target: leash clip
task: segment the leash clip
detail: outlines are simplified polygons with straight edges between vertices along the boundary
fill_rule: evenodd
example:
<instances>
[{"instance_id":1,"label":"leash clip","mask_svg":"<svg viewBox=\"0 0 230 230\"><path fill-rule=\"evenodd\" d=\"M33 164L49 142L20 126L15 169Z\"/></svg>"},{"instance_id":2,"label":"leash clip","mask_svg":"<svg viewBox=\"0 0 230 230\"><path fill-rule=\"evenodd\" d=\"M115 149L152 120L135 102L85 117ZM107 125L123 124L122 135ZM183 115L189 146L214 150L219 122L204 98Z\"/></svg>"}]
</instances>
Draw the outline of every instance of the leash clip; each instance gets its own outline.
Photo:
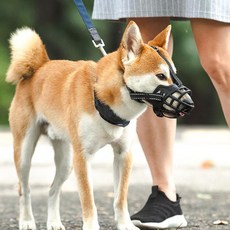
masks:
<instances>
[{"instance_id":1,"label":"leash clip","mask_svg":"<svg viewBox=\"0 0 230 230\"><path fill-rule=\"evenodd\" d=\"M102 39L101 38L99 43L94 42L96 41L94 40L92 40L92 42L94 46L94 47L99 49L103 55L104 56L108 55L107 54L103 47L105 46L105 45Z\"/></svg>"}]
</instances>

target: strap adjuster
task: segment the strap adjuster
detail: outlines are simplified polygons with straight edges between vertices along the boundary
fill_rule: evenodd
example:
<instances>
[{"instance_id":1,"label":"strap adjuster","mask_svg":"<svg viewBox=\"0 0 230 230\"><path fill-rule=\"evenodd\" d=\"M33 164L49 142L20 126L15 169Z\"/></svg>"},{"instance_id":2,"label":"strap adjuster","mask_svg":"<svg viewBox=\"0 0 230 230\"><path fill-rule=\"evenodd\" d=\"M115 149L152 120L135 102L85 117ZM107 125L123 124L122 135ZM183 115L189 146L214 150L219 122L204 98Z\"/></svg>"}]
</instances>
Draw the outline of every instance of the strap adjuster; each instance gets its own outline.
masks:
<instances>
[{"instance_id":1,"label":"strap adjuster","mask_svg":"<svg viewBox=\"0 0 230 230\"><path fill-rule=\"evenodd\" d=\"M93 45L97 48L101 47L100 46L104 47L105 45L102 39L98 42L97 44L95 40L92 40Z\"/></svg>"}]
</instances>

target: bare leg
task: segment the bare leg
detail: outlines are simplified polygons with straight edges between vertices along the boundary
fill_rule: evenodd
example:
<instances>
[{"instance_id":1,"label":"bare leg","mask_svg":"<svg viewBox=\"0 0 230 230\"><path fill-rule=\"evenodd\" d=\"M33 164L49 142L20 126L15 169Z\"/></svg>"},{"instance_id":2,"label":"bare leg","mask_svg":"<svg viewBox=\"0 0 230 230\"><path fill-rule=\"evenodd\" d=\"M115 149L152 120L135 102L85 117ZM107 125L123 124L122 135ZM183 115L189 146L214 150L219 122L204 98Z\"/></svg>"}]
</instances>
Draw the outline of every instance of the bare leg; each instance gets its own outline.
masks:
<instances>
[{"instance_id":1,"label":"bare leg","mask_svg":"<svg viewBox=\"0 0 230 230\"><path fill-rule=\"evenodd\" d=\"M164 192L170 200L175 201L176 199L176 192L173 174L173 145L176 126L176 122L174 120L172 121L165 118L157 118L153 113L152 109L148 109L139 119L137 128L140 141L146 157L151 173L153 180L153 185L158 185L160 190Z\"/></svg>"},{"instance_id":2,"label":"bare leg","mask_svg":"<svg viewBox=\"0 0 230 230\"><path fill-rule=\"evenodd\" d=\"M209 76L218 94L222 107L225 117L227 123L230 128L230 126L230 71L229 61L230 57L230 48L229 44L230 38L230 24L226 23L223 23L211 20L199 19L192 19L191 22L193 32L198 51L200 58L201 63L203 67Z\"/></svg>"},{"instance_id":3,"label":"bare leg","mask_svg":"<svg viewBox=\"0 0 230 230\"><path fill-rule=\"evenodd\" d=\"M151 173L153 181L153 184L158 185L160 190L162 190L172 201L176 201L176 192L174 180L173 175L173 147L175 135L176 127L176 120L173 119L161 118L156 117L152 110L153 109L149 109L138 119L137 128L138 136L147 160ZM144 41L147 42L152 39L167 26L170 22L168 18L135 18L134 20L138 25L141 31L142 35ZM169 44L169 53L172 54L173 42L171 37Z\"/></svg>"}]
</instances>

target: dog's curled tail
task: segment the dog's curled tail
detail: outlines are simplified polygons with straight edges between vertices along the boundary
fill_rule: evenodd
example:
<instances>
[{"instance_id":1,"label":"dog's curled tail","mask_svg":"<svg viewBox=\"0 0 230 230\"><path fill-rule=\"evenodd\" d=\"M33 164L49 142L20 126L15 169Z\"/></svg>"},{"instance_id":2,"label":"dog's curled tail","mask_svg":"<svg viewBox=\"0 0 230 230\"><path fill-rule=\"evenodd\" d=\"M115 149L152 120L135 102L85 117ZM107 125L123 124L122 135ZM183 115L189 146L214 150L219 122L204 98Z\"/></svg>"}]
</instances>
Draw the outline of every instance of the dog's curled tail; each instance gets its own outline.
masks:
<instances>
[{"instance_id":1,"label":"dog's curled tail","mask_svg":"<svg viewBox=\"0 0 230 230\"><path fill-rule=\"evenodd\" d=\"M16 30L16 32L12 34L10 40L9 39L11 51L11 62L8 70L6 76L6 81L10 83L18 83L22 79L26 79L32 77L35 72L45 63L49 60L45 47L42 41L37 33L28 27L26 27Z\"/></svg>"}]
</instances>

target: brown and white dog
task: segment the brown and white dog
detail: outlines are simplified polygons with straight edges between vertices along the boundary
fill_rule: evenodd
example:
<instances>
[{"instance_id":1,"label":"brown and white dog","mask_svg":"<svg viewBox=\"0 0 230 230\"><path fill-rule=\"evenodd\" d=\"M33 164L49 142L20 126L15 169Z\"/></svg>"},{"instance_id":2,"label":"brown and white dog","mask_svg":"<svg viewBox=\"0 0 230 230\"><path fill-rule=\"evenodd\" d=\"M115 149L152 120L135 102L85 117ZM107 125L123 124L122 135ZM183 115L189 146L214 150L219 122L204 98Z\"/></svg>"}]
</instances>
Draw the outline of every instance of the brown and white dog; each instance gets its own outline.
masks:
<instances>
[{"instance_id":1,"label":"brown and white dog","mask_svg":"<svg viewBox=\"0 0 230 230\"><path fill-rule=\"evenodd\" d=\"M170 74L168 65L150 46L157 46L170 62L173 65L167 50L171 27L168 27L147 44L144 44L138 27L134 22L130 22L125 31L119 49L102 58L96 63L92 61L49 60L46 50L38 34L29 28L23 28L18 30L11 36L10 43L12 51L12 59L7 73L6 82L17 83L16 92L11 105L9 119L14 141L14 157L19 181L20 211L19 226L20 230L37 229L32 211L29 185L28 181L32 158L36 144L41 134L47 135L51 141L55 154L56 174L49 192L47 230L61 230L65 229L61 222L59 210L59 196L63 182L67 179L73 164L77 179L82 210L84 230L95 230L99 229L96 207L94 201L92 183L90 175L90 156L107 144L111 144L114 151L114 208L116 225L118 230L134 230L139 229L132 224L129 215L127 205L128 182L131 168L131 157L130 148L132 137L135 132L135 119L146 110L147 104L131 100L127 86L134 91L151 92L159 85L169 85L173 83ZM123 127L109 122L109 118L103 118L103 112L98 111L95 107L95 97L100 106L105 106L116 119L123 121L131 121L129 125Z\"/></svg>"}]
</instances>

